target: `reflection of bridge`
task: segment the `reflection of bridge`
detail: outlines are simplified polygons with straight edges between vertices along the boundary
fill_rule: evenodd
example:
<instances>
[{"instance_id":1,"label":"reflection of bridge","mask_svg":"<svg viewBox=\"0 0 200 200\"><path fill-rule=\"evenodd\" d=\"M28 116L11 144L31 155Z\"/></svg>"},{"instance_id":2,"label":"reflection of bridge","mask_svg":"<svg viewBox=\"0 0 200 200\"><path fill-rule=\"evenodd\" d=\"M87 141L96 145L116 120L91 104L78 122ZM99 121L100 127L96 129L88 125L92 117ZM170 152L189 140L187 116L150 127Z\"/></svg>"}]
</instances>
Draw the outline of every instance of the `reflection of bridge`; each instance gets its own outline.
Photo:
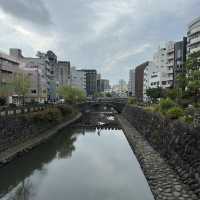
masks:
<instances>
[{"instance_id":1,"label":"reflection of bridge","mask_svg":"<svg viewBox=\"0 0 200 200\"><path fill-rule=\"evenodd\" d=\"M128 99L126 98L99 98L95 99L88 99L86 103L80 104L80 108L83 112L89 109L96 107L100 105L101 106L113 107L118 113L121 113L123 109L127 103Z\"/></svg>"}]
</instances>

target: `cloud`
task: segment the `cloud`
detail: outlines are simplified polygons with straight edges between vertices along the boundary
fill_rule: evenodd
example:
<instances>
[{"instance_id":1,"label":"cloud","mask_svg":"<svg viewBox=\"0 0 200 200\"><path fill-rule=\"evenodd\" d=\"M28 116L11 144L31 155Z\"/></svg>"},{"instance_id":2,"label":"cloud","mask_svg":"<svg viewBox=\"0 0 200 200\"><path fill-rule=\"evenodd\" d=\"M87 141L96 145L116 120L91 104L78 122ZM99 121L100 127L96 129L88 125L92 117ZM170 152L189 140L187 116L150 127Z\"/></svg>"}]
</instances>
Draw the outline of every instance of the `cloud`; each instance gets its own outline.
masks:
<instances>
[{"instance_id":1,"label":"cloud","mask_svg":"<svg viewBox=\"0 0 200 200\"><path fill-rule=\"evenodd\" d=\"M0 0L0 6L3 10L6 13L12 16L12 17L20 19L26 21L30 21L28 22L34 23L38 25L47 26L51 24L52 24L51 18L49 13L43 1L41 0Z\"/></svg>"},{"instance_id":2,"label":"cloud","mask_svg":"<svg viewBox=\"0 0 200 200\"><path fill-rule=\"evenodd\" d=\"M19 47L23 49L24 53L30 56L39 49L43 51L51 49L57 54L59 59L66 60L70 60L73 65L82 68L96 68L105 78L109 78L113 83L122 78L128 80L128 70L147 60L152 59L152 55L160 43L170 40L180 40L187 32L187 25L193 18L199 16L200 4L200 0L194 0L187 1L183 0L170 0L166 1L154 0L103 0L99 1L89 0L59 0L59 2L54 0L0 0L0 6L4 12L0 11L0 24L1 28L0 39L1 48L6 50L10 47Z\"/></svg>"}]
</instances>

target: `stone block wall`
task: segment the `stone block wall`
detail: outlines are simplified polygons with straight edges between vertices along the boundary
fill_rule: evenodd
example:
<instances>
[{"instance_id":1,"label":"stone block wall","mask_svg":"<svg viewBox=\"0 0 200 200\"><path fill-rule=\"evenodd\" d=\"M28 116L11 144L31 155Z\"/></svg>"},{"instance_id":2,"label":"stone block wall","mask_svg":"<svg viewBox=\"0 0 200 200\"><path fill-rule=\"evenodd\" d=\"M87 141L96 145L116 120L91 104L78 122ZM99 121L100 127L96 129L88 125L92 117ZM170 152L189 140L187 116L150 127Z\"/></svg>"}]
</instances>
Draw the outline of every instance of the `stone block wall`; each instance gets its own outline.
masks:
<instances>
[{"instance_id":1,"label":"stone block wall","mask_svg":"<svg viewBox=\"0 0 200 200\"><path fill-rule=\"evenodd\" d=\"M138 107L126 106L123 111L123 115L149 142L167 161L177 172L185 183L187 183L196 194L200 195L200 127L194 128L180 121L167 119L163 117L157 113L146 111L142 108Z\"/></svg>"},{"instance_id":2,"label":"stone block wall","mask_svg":"<svg viewBox=\"0 0 200 200\"><path fill-rule=\"evenodd\" d=\"M47 130L47 128L51 126L51 124L46 123L41 124L35 123L30 119L29 119L26 117L20 116L16 117L12 116L14 117L8 117L0 118L0 153L6 150L12 146L18 144L39 134L41 134L42 131Z\"/></svg>"}]
</instances>

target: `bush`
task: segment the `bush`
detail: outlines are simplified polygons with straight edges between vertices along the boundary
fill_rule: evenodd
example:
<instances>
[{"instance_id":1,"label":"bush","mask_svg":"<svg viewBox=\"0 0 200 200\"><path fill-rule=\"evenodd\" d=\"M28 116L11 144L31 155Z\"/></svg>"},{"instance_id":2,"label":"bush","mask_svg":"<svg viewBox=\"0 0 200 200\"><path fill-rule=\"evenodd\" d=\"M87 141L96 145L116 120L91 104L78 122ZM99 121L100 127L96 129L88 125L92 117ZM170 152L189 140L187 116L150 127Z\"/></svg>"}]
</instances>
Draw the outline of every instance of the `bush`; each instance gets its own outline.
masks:
<instances>
[{"instance_id":1,"label":"bush","mask_svg":"<svg viewBox=\"0 0 200 200\"><path fill-rule=\"evenodd\" d=\"M0 106L2 106L6 105L6 98L2 97L0 97Z\"/></svg>"},{"instance_id":2,"label":"bush","mask_svg":"<svg viewBox=\"0 0 200 200\"><path fill-rule=\"evenodd\" d=\"M171 108L166 112L166 116L170 118L171 119L177 119L183 116L184 114L183 108L182 110L180 107L173 107Z\"/></svg>"},{"instance_id":3,"label":"bush","mask_svg":"<svg viewBox=\"0 0 200 200\"><path fill-rule=\"evenodd\" d=\"M33 121L41 123L39 122L53 122L51 123L61 121L62 117L61 111L57 108L47 108L49 109L38 112L32 114L31 117Z\"/></svg>"},{"instance_id":4,"label":"bush","mask_svg":"<svg viewBox=\"0 0 200 200\"><path fill-rule=\"evenodd\" d=\"M128 100L128 104L130 105L134 105L138 102L137 101L134 97L129 97Z\"/></svg>"},{"instance_id":5,"label":"bush","mask_svg":"<svg viewBox=\"0 0 200 200\"><path fill-rule=\"evenodd\" d=\"M71 106L67 105L61 105L59 106L58 107L58 108L60 111L63 117L64 116L69 115L73 113L73 110Z\"/></svg>"},{"instance_id":6,"label":"bush","mask_svg":"<svg viewBox=\"0 0 200 200\"><path fill-rule=\"evenodd\" d=\"M153 108L153 112L159 112L160 111L160 107L157 103Z\"/></svg>"},{"instance_id":7,"label":"bush","mask_svg":"<svg viewBox=\"0 0 200 200\"><path fill-rule=\"evenodd\" d=\"M191 124L192 124L194 120L193 116L189 115L185 115L187 116L183 116L185 117L183 118L186 123Z\"/></svg>"},{"instance_id":8,"label":"bush","mask_svg":"<svg viewBox=\"0 0 200 200\"><path fill-rule=\"evenodd\" d=\"M62 116L61 111L57 108L50 108L48 109L47 109L46 113L46 117L47 121L52 122L57 122L61 120Z\"/></svg>"},{"instance_id":9,"label":"bush","mask_svg":"<svg viewBox=\"0 0 200 200\"><path fill-rule=\"evenodd\" d=\"M165 98L167 99L161 99L159 106L160 107L160 111L162 114L166 114L167 111L175 106L174 100L173 102L170 98Z\"/></svg>"}]
</instances>

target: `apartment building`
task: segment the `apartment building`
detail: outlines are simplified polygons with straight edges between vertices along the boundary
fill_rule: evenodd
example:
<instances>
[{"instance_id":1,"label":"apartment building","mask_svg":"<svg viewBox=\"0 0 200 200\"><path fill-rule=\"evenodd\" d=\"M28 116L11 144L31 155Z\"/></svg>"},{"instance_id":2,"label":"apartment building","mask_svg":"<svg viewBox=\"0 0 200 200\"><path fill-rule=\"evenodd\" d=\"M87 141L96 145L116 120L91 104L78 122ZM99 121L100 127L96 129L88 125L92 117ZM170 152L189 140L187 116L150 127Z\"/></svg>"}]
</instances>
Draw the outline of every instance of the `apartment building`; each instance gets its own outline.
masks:
<instances>
[{"instance_id":1,"label":"apartment building","mask_svg":"<svg viewBox=\"0 0 200 200\"><path fill-rule=\"evenodd\" d=\"M15 92L13 83L16 77L19 75L25 76L29 78L30 82L30 87L28 92L26 96L26 102L36 101L39 102L43 102L47 100L47 86L44 78L43 78L39 69L33 68L28 68L25 63L13 56L2 53L0 53L0 86L2 90L4 87L7 94L5 94L8 98L9 99L9 103L20 103L20 97Z\"/></svg>"},{"instance_id":2,"label":"apartment building","mask_svg":"<svg viewBox=\"0 0 200 200\"><path fill-rule=\"evenodd\" d=\"M94 94L96 91L97 93L97 71L92 69L81 69L83 70L78 70L84 72L85 72L86 78L86 90L87 96L95 95Z\"/></svg>"},{"instance_id":3,"label":"apartment building","mask_svg":"<svg viewBox=\"0 0 200 200\"><path fill-rule=\"evenodd\" d=\"M173 69L174 73L174 82L173 84L175 88L177 84L177 76L182 73L185 73L186 71L185 67L184 65L186 61L187 49L187 37L184 37L183 40L179 41L174 44L174 71Z\"/></svg>"},{"instance_id":4,"label":"apartment building","mask_svg":"<svg viewBox=\"0 0 200 200\"><path fill-rule=\"evenodd\" d=\"M60 87L61 87L65 86L70 85L70 62L68 61L58 61L58 63L55 71L56 77L57 86Z\"/></svg>"},{"instance_id":5,"label":"apartment building","mask_svg":"<svg viewBox=\"0 0 200 200\"><path fill-rule=\"evenodd\" d=\"M173 75L174 57L174 42L170 42L172 41L165 43L164 47L159 47L157 51L154 55L153 58L153 62L157 67L158 71L157 76L158 74L160 79L159 82L158 87L167 88L169 88L173 86Z\"/></svg>"},{"instance_id":6,"label":"apartment building","mask_svg":"<svg viewBox=\"0 0 200 200\"><path fill-rule=\"evenodd\" d=\"M70 71L70 85L73 87L81 89L85 91L86 93L86 73L84 71L78 70L74 67L72 67Z\"/></svg>"},{"instance_id":7,"label":"apartment building","mask_svg":"<svg viewBox=\"0 0 200 200\"><path fill-rule=\"evenodd\" d=\"M24 57L22 53L21 49L17 49L13 48L11 49L10 50L10 56L12 56L14 57L22 63L23 63L23 68L25 69L29 69L29 71L31 71L30 69L36 73L40 73L39 77L43 78L46 82L47 88L47 95L48 101L55 101L57 98L57 90L58 86L56 82L56 76L57 60L57 56L51 51L46 52L48 53L37 52L37 53L36 57Z\"/></svg>"},{"instance_id":8,"label":"apartment building","mask_svg":"<svg viewBox=\"0 0 200 200\"><path fill-rule=\"evenodd\" d=\"M187 37L188 38L187 43L188 41L187 48L187 53L190 54L194 52L200 51L200 17L199 17L195 19L189 24L188 28Z\"/></svg>"},{"instance_id":9,"label":"apartment building","mask_svg":"<svg viewBox=\"0 0 200 200\"><path fill-rule=\"evenodd\" d=\"M129 72L129 76L128 89L128 95L131 96L135 96L135 69L131 69Z\"/></svg>"},{"instance_id":10,"label":"apartment building","mask_svg":"<svg viewBox=\"0 0 200 200\"><path fill-rule=\"evenodd\" d=\"M155 62L150 61L144 70L144 74L143 89L143 101L147 101L149 100L146 94L146 91L150 88L156 88L160 87L161 74L159 70L159 66L154 63Z\"/></svg>"},{"instance_id":11,"label":"apartment building","mask_svg":"<svg viewBox=\"0 0 200 200\"><path fill-rule=\"evenodd\" d=\"M138 101L143 101L143 97L144 91L143 93L144 83L144 74L145 68L149 65L149 61L146 62L140 65L135 68L135 95Z\"/></svg>"}]
</instances>

